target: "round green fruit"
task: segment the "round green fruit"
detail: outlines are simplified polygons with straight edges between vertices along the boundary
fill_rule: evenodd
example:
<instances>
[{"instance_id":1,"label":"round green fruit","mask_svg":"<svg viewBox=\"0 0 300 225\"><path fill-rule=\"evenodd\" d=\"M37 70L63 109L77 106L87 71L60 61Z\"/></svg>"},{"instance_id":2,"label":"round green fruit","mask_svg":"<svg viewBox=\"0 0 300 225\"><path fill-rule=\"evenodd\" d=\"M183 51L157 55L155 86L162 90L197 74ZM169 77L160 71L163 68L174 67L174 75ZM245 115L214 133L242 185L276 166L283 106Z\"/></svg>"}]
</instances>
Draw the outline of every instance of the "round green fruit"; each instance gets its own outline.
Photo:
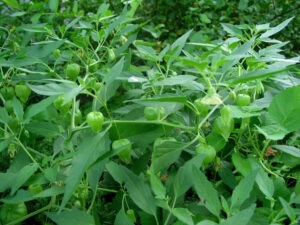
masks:
<instances>
[{"instance_id":1,"label":"round green fruit","mask_svg":"<svg viewBox=\"0 0 300 225\"><path fill-rule=\"evenodd\" d=\"M12 100L7 100L4 105L5 108L10 115L13 111L13 104Z\"/></svg>"},{"instance_id":2,"label":"round green fruit","mask_svg":"<svg viewBox=\"0 0 300 225\"><path fill-rule=\"evenodd\" d=\"M251 100L250 96L246 94L238 94L236 98L236 102L238 106L248 106L250 104Z\"/></svg>"},{"instance_id":3,"label":"round green fruit","mask_svg":"<svg viewBox=\"0 0 300 225\"><path fill-rule=\"evenodd\" d=\"M72 104L72 101L71 101L64 103L65 99L64 95L60 95L56 100L55 98L54 104L55 108L59 111L64 114L68 112Z\"/></svg>"},{"instance_id":4,"label":"round green fruit","mask_svg":"<svg viewBox=\"0 0 300 225\"><path fill-rule=\"evenodd\" d=\"M195 100L194 103L195 106L199 114L199 115L203 116L203 117L207 115L210 107L208 104L203 103L201 98L199 98Z\"/></svg>"},{"instance_id":5,"label":"round green fruit","mask_svg":"<svg viewBox=\"0 0 300 225\"><path fill-rule=\"evenodd\" d=\"M20 84L15 86L15 90L16 96L20 99L22 103L26 103L31 93L31 89L25 84Z\"/></svg>"},{"instance_id":6,"label":"round green fruit","mask_svg":"<svg viewBox=\"0 0 300 225\"><path fill-rule=\"evenodd\" d=\"M14 204L5 204L1 206L0 211L0 219L2 223L3 224L7 224L23 217L27 215L27 208L24 202L20 203ZM22 223L17 223L20 224Z\"/></svg>"},{"instance_id":7,"label":"round green fruit","mask_svg":"<svg viewBox=\"0 0 300 225\"><path fill-rule=\"evenodd\" d=\"M66 76L69 78L74 81L76 80L80 72L80 66L78 64L74 63L70 64L68 64L66 70Z\"/></svg>"},{"instance_id":8,"label":"round green fruit","mask_svg":"<svg viewBox=\"0 0 300 225\"><path fill-rule=\"evenodd\" d=\"M102 128L104 120L104 117L102 113L97 111L95 111L88 113L88 114L86 118L87 123L90 128L91 128L93 132L98 133Z\"/></svg>"},{"instance_id":9,"label":"round green fruit","mask_svg":"<svg viewBox=\"0 0 300 225\"><path fill-rule=\"evenodd\" d=\"M12 87L3 87L0 91L5 100L9 100L13 98L15 94L14 88Z\"/></svg>"},{"instance_id":10,"label":"round green fruit","mask_svg":"<svg viewBox=\"0 0 300 225\"><path fill-rule=\"evenodd\" d=\"M55 49L53 52L54 59L55 57L56 59L60 57L61 53L59 49Z\"/></svg>"},{"instance_id":11,"label":"round green fruit","mask_svg":"<svg viewBox=\"0 0 300 225\"><path fill-rule=\"evenodd\" d=\"M120 159L121 160L126 163L129 163L131 160L131 156L132 146L131 142L127 139L120 139L113 142L112 147L113 151L117 152L117 154Z\"/></svg>"},{"instance_id":12,"label":"round green fruit","mask_svg":"<svg viewBox=\"0 0 300 225\"><path fill-rule=\"evenodd\" d=\"M203 161L203 163L202 163L204 167L206 167L215 159L216 155L216 150L210 145L203 143L199 143L196 147L196 153L200 154L203 153L205 154Z\"/></svg>"},{"instance_id":13,"label":"round green fruit","mask_svg":"<svg viewBox=\"0 0 300 225\"><path fill-rule=\"evenodd\" d=\"M109 48L108 51L109 60L113 61L115 59L115 55L114 50Z\"/></svg>"},{"instance_id":14,"label":"round green fruit","mask_svg":"<svg viewBox=\"0 0 300 225\"><path fill-rule=\"evenodd\" d=\"M29 185L27 190L33 194L37 194L43 191L43 187L39 184L33 184Z\"/></svg>"},{"instance_id":15,"label":"round green fruit","mask_svg":"<svg viewBox=\"0 0 300 225\"><path fill-rule=\"evenodd\" d=\"M165 113L165 109L162 107L145 107L144 111L144 115L147 120L152 121L150 120L155 120L162 119L164 117Z\"/></svg>"}]
</instances>

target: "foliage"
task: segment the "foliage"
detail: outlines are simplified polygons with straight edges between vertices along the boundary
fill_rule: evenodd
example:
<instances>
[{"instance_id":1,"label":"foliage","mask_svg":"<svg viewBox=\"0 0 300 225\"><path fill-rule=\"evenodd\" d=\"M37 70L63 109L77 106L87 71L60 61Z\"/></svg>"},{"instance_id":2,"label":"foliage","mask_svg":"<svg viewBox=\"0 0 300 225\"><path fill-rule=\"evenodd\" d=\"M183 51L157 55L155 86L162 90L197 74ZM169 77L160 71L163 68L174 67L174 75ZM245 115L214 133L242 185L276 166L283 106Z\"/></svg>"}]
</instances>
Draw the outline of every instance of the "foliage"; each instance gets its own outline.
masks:
<instances>
[{"instance_id":1,"label":"foliage","mask_svg":"<svg viewBox=\"0 0 300 225\"><path fill-rule=\"evenodd\" d=\"M293 21L292 17L274 24L253 24L252 20L242 25L222 24L223 32L218 29L210 38L227 33L225 38L214 41L206 40L196 31L172 32L163 46L156 42L158 37L152 38L144 33L155 27L139 18L141 12L137 10L141 4L152 5L152 1L143 3L138 0L127 2L119 13L115 13L120 6L92 0L88 6L84 1L26 1L6 0L0 3L3 17L0 21L1 44L0 53L1 82L0 87L0 153L1 157L0 186L0 222L7 225L20 224L56 224L60 225L77 224L114 224L119 225L146 224L203 225L208 224L235 225L258 224L298 224L300 219L300 137L300 86L299 55L288 59L282 52L287 43L277 39L279 33L288 28ZM252 13L246 6L249 1L239 1L239 7L246 13ZM206 7L196 9L201 11L218 1L198 1ZM213 14L202 16L201 25L207 24ZM190 9L185 12L194 15L195 11ZM183 1L179 4L187 5L190 1ZM15 209L8 215L4 211ZM217 8L210 13L220 13ZM221 0L218 7L225 7ZM172 42L172 35L178 37Z\"/></svg>"}]
</instances>

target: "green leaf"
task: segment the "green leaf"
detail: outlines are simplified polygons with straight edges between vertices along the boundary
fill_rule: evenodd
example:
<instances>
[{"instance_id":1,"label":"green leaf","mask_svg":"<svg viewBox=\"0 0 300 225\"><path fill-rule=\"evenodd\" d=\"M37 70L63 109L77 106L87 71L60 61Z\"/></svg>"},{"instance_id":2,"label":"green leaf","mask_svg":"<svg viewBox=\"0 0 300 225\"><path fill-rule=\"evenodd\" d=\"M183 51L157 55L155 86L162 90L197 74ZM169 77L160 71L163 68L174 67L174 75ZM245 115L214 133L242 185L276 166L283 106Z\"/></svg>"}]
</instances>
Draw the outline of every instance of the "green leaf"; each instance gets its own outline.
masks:
<instances>
[{"instance_id":1,"label":"green leaf","mask_svg":"<svg viewBox=\"0 0 300 225\"><path fill-rule=\"evenodd\" d=\"M9 67L18 68L22 67L36 64L41 63L42 63L41 59L34 58L30 57L26 57L24 58L10 58L6 60L0 58L0 66L3 67Z\"/></svg>"},{"instance_id":2,"label":"green leaf","mask_svg":"<svg viewBox=\"0 0 300 225\"><path fill-rule=\"evenodd\" d=\"M261 127L256 126L257 129L259 133L263 134L267 139L272 140L282 140L285 136L285 135L289 133L290 132L281 126L282 125L276 124L272 124L274 125L269 125Z\"/></svg>"},{"instance_id":3,"label":"green leaf","mask_svg":"<svg viewBox=\"0 0 300 225\"><path fill-rule=\"evenodd\" d=\"M28 85L32 91L40 95L50 96L55 95L59 95L72 93L74 92L78 93L84 88L76 86L76 83L69 81L63 80L65 81L60 81L60 83L50 83L42 85Z\"/></svg>"},{"instance_id":4,"label":"green leaf","mask_svg":"<svg viewBox=\"0 0 300 225\"><path fill-rule=\"evenodd\" d=\"M185 85L197 79L197 77L190 75L177 75L179 76L170 77L163 80L159 81L153 83L154 86L168 86L181 85Z\"/></svg>"},{"instance_id":5,"label":"green leaf","mask_svg":"<svg viewBox=\"0 0 300 225\"><path fill-rule=\"evenodd\" d=\"M49 0L49 9L53 12L57 12L58 8L58 0Z\"/></svg>"},{"instance_id":6,"label":"green leaf","mask_svg":"<svg viewBox=\"0 0 300 225\"><path fill-rule=\"evenodd\" d=\"M187 98L186 96L174 95L159 95L161 96L157 96L150 98L146 99L142 99L134 100L132 101L134 102L142 104L143 102L147 103L145 102L164 102L169 103L176 102L180 103L187 104Z\"/></svg>"},{"instance_id":7,"label":"green leaf","mask_svg":"<svg viewBox=\"0 0 300 225\"><path fill-rule=\"evenodd\" d=\"M192 213L186 208L174 208L172 211L172 213L176 218L182 222L187 225L194 225L193 219L192 217Z\"/></svg>"},{"instance_id":8,"label":"green leaf","mask_svg":"<svg viewBox=\"0 0 300 225\"><path fill-rule=\"evenodd\" d=\"M247 159L242 158L240 154L238 152L234 152L232 155L232 161L234 165L238 171L239 172L245 177L252 171L251 165L249 160Z\"/></svg>"},{"instance_id":9,"label":"green leaf","mask_svg":"<svg viewBox=\"0 0 300 225\"><path fill-rule=\"evenodd\" d=\"M38 121L32 121L26 125L25 126L26 129L30 132L36 135L45 137L52 138L58 136L61 132L62 134L62 130L61 126L58 125L50 122Z\"/></svg>"},{"instance_id":10,"label":"green leaf","mask_svg":"<svg viewBox=\"0 0 300 225\"><path fill-rule=\"evenodd\" d=\"M274 27L269 30L268 30L259 37L262 38L266 38L271 36L279 32L287 26L294 17L290 18L281 23L275 27Z\"/></svg>"},{"instance_id":11,"label":"green leaf","mask_svg":"<svg viewBox=\"0 0 300 225\"><path fill-rule=\"evenodd\" d=\"M159 59L157 55L156 56L156 51L152 48L148 46L138 45L136 45L137 51L138 49L139 57L141 57L143 59L149 60L155 62L159 61Z\"/></svg>"},{"instance_id":12,"label":"green leaf","mask_svg":"<svg viewBox=\"0 0 300 225\"><path fill-rule=\"evenodd\" d=\"M7 148L12 141L12 138L7 138L9 139L2 140L0 143L0 152L1 152Z\"/></svg>"},{"instance_id":13,"label":"green leaf","mask_svg":"<svg viewBox=\"0 0 300 225\"><path fill-rule=\"evenodd\" d=\"M258 169L258 172L255 180L258 186L261 191L266 197L267 199L272 200L273 200L274 188L275 190L273 181L267 174L259 164L256 159L253 159L253 157L250 161L252 168L252 170L254 170Z\"/></svg>"},{"instance_id":14,"label":"green leaf","mask_svg":"<svg viewBox=\"0 0 300 225\"><path fill-rule=\"evenodd\" d=\"M3 0L3 2L7 4L7 5L12 7L13 8L20 10L21 8L21 7L17 1L18 0Z\"/></svg>"},{"instance_id":15,"label":"green leaf","mask_svg":"<svg viewBox=\"0 0 300 225\"><path fill-rule=\"evenodd\" d=\"M204 174L194 166L192 176L194 180L194 187L197 194L201 200L202 204L213 214L218 217L220 213L221 209L221 204L218 195L218 193L213 186L208 180Z\"/></svg>"},{"instance_id":16,"label":"green leaf","mask_svg":"<svg viewBox=\"0 0 300 225\"><path fill-rule=\"evenodd\" d=\"M279 199L286 214L289 218L290 220L294 222L296 219L296 215L294 209L290 206L288 202L281 197L279 197Z\"/></svg>"},{"instance_id":17,"label":"green leaf","mask_svg":"<svg viewBox=\"0 0 300 225\"><path fill-rule=\"evenodd\" d=\"M51 105L56 98L56 96L51 96L35 104L32 104L26 109L25 114L25 122L29 122L30 118L31 118L36 115L45 110L46 110L47 107Z\"/></svg>"},{"instance_id":18,"label":"green leaf","mask_svg":"<svg viewBox=\"0 0 300 225\"><path fill-rule=\"evenodd\" d=\"M124 57L122 57L110 70L104 77L103 82L106 84L101 88L100 95L100 99L101 99L106 102L107 101L113 96L114 96L116 91L119 87L121 83L121 81L117 78L120 78L121 77L124 65Z\"/></svg>"},{"instance_id":19,"label":"green leaf","mask_svg":"<svg viewBox=\"0 0 300 225\"><path fill-rule=\"evenodd\" d=\"M198 155L197 155L190 160L188 161L181 167L179 169L175 176L173 185L175 197L177 198L184 194L193 184L194 182L194 177L190 175L193 173L193 169L195 166L198 170L202 165L202 163L205 156L204 154L200 154Z\"/></svg>"},{"instance_id":20,"label":"green leaf","mask_svg":"<svg viewBox=\"0 0 300 225\"><path fill-rule=\"evenodd\" d=\"M64 193L65 188L63 187L55 186L53 186L49 188L44 190L43 191L39 193L34 195L35 198L45 198L59 195Z\"/></svg>"},{"instance_id":21,"label":"green leaf","mask_svg":"<svg viewBox=\"0 0 300 225\"><path fill-rule=\"evenodd\" d=\"M22 16L26 14L26 12L22 11L20 12L16 12L11 14L10 17L18 17Z\"/></svg>"},{"instance_id":22,"label":"green leaf","mask_svg":"<svg viewBox=\"0 0 300 225\"><path fill-rule=\"evenodd\" d=\"M281 151L296 157L300 158L300 149L296 147L292 146L282 145L272 145L271 147L273 148Z\"/></svg>"},{"instance_id":23,"label":"green leaf","mask_svg":"<svg viewBox=\"0 0 300 225\"><path fill-rule=\"evenodd\" d=\"M7 111L4 107L0 107L0 122L7 124L7 123L10 119L10 118Z\"/></svg>"},{"instance_id":24,"label":"green leaf","mask_svg":"<svg viewBox=\"0 0 300 225\"><path fill-rule=\"evenodd\" d=\"M47 33L47 31L46 27L47 23L38 23L36 24L23 24L16 29L18 29L23 30L28 32L37 33ZM32 47L28 46L30 47L26 47L26 48L21 50L22 52L23 53L30 49ZM29 56L28 53L27 56Z\"/></svg>"},{"instance_id":25,"label":"green leaf","mask_svg":"<svg viewBox=\"0 0 300 225\"><path fill-rule=\"evenodd\" d=\"M155 174L156 173L162 169L166 168L172 164L177 161L183 149L183 147L187 144L178 142L175 140L164 140L164 141L156 145L155 144L153 148L152 161L152 166L154 170Z\"/></svg>"},{"instance_id":26,"label":"green leaf","mask_svg":"<svg viewBox=\"0 0 300 225\"><path fill-rule=\"evenodd\" d=\"M254 106L244 106L242 107L238 106L231 105L227 106L230 108L232 118L246 118L258 116L261 114L262 110L261 108Z\"/></svg>"},{"instance_id":27,"label":"green leaf","mask_svg":"<svg viewBox=\"0 0 300 225\"><path fill-rule=\"evenodd\" d=\"M61 41L52 41L44 42L23 48L20 52L18 56L19 57L23 56L25 53L26 55L25 59L28 55L28 57L36 59L40 59L48 56L53 53L53 51L61 46L64 42L64 40L59 40Z\"/></svg>"},{"instance_id":28,"label":"green leaf","mask_svg":"<svg viewBox=\"0 0 300 225\"><path fill-rule=\"evenodd\" d=\"M285 129L291 132L300 129L300 116L299 118L300 112L300 85L292 87L286 89L274 97L269 107L269 113L272 118Z\"/></svg>"},{"instance_id":29,"label":"green leaf","mask_svg":"<svg viewBox=\"0 0 300 225\"><path fill-rule=\"evenodd\" d=\"M22 104L15 96L12 101L14 114L15 114L17 118L21 121L23 120L23 115L24 113Z\"/></svg>"},{"instance_id":30,"label":"green leaf","mask_svg":"<svg viewBox=\"0 0 300 225\"><path fill-rule=\"evenodd\" d=\"M216 225L218 224L214 222L209 220L204 220L196 224L199 225Z\"/></svg>"},{"instance_id":31,"label":"green leaf","mask_svg":"<svg viewBox=\"0 0 300 225\"><path fill-rule=\"evenodd\" d=\"M188 38L192 32L192 30L190 30L179 38L172 44L168 53L171 57L172 56L171 58L165 57L168 65L169 67L173 61L172 57L175 57L179 56Z\"/></svg>"},{"instance_id":32,"label":"green leaf","mask_svg":"<svg viewBox=\"0 0 300 225\"><path fill-rule=\"evenodd\" d=\"M73 224L80 225L95 225L95 222L93 217L86 212L84 211L82 211L76 208L74 208L69 211L62 212L58 214L57 212L46 212L46 215L53 221L58 225L75 225Z\"/></svg>"},{"instance_id":33,"label":"green leaf","mask_svg":"<svg viewBox=\"0 0 300 225\"><path fill-rule=\"evenodd\" d=\"M232 84L244 83L249 81L266 78L269 77L279 74L286 71L288 69L284 67L283 68L277 69L278 68L274 69L273 68L269 69L265 69L248 72L239 77L234 79L232 82Z\"/></svg>"},{"instance_id":34,"label":"green leaf","mask_svg":"<svg viewBox=\"0 0 300 225\"><path fill-rule=\"evenodd\" d=\"M248 224L250 220L253 215L254 211L256 207L256 205L254 204L249 207L240 211L236 214L228 218L224 221L219 224L222 225L246 225Z\"/></svg>"},{"instance_id":35,"label":"green leaf","mask_svg":"<svg viewBox=\"0 0 300 225\"><path fill-rule=\"evenodd\" d=\"M11 173L7 172L9 173L0 173L0 181L1 179L0 186L0 192L4 192L6 190L10 188L11 184L14 180L15 174Z\"/></svg>"},{"instance_id":36,"label":"green leaf","mask_svg":"<svg viewBox=\"0 0 300 225\"><path fill-rule=\"evenodd\" d=\"M34 163L31 163L22 168L19 172L15 174L14 178L14 182L11 185L11 190L10 194L12 195L28 180L35 172L38 168L38 164Z\"/></svg>"},{"instance_id":37,"label":"green leaf","mask_svg":"<svg viewBox=\"0 0 300 225\"><path fill-rule=\"evenodd\" d=\"M156 176L153 170L153 167L151 167L150 170L150 180L151 188L155 195L155 198L160 199L165 199L166 197L166 189L157 175Z\"/></svg>"},{"instance_id":38,"label":"green leaf","mask_svg":"<svg viewBox=\"0 0 300 225\"><path fill-rule=\"evenodd\" d=\"M233 191L231 199L231 209L238 208L249 198L255 182L256 174L257 176L257 171L253 171L240 181Z\"/></svg>"},{"instance_id":39,"label":"green leaf","mask_svg":"<svg viewBox=\"0 0 300 225\"><path fill-rule=\"evenodd\" d=\"M234 37L238 37L239 38L243 36L242 31L234 25L226 23L221 23L222 26L224 30L230 34Z\"/></svg>"},{"instance_id":40,"label":"green leaf","mask_svg":"<svg viewBox=\"0 0 300 225\"><path fill-rule=\"evenodd\" d=\"M1 202L9 204L16 204L21 202L32 201L34 199L34 195L31 193L22 189L19 189L13 196L9 196L9 195L4 198L0 199Z\"/></svg>"},{"instance_id":41,"label":"green leaf","mask_svg":"<svg viewBox=\"0 0 300 225\"><path fill-rule=\"evenodd\" d=\"M146 184L143 180L128 169L124 166L118 165L111 161L106 166L106 167L113 177L114 179L120 183L125 182L125 185L130 197L136 205L149 214L156 216L156 209L155 200L151 192L149 185Z\"/></svg>"},{"instance_id":42,"label":"green leaf","mask_svg":"<svg viewBox=\"0 0 300 225\"><path fill-rule=\"evenodd\" d=\"M134 225L134 224L128 217L125 212L123 208L122 207L118 213L117 213L114 223L114 225Z\"/></svg>"},{"instance_id":43,"label":"green leaf","mask_svg":"<svg viewBox=\"0 0 300 225\"><path fill-rule=\"evenodd\" d=\"M74 191L78 185L82 177L87 170L89 166L108 150L105 147L105 143L106 131L105 131L92 136L87 136L79 145L73 158L71 167L68 175L66 180L65 193L62 202L60 206L61 211L67 203L71 197Z\"/></svg>"}]
</instances>

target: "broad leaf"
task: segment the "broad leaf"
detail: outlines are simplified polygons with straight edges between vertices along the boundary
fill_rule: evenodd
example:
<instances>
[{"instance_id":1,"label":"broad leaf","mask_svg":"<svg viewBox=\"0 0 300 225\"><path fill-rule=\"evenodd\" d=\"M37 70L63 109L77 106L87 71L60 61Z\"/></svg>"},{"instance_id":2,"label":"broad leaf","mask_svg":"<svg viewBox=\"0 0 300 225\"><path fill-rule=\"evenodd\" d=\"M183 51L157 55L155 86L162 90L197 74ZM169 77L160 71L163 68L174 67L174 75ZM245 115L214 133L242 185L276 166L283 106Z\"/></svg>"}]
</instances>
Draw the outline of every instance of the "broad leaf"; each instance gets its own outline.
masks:
<instances>
[{"instance_id":1,"label":"broad leaf","mask_svg":"<svg viewBox=\"0 0 300 225\"><path fill-rule=\"evenodd\" d=\"M292 146L282 145L272 145L273 148L281 151L294 156L300 158L300 149L296 147Z\"/></svg>"},{"instance_id":2,"label":"broad leaf","mask_svg":"<svg viewBox=\"0 0 300 225\"><path fill-rule=\"evenodd\" d=\"M72 161L72 165L70 169L69 174L66 180L65 193L62 202L60 206L60 210L62 210L68 201L71 197L74 191L78 185L82 177L87 170L89 166L108 150L105 147L106 135L105 131L98 134L91 136L86 137L78 146L74 157Z\"/></svg>"},{"instance_id":3,"label":"broad leaf","mask_svg":"<svg viewBox=\"0 0 300 225\"><path fill-rule=\"evenodd\" d=\"M184 223L184 224L189 225L194 225L193 219L192 217L192 213L186 208L174 208L172 211L172 213L176 218Z\"/></svg>"},{"instance_id":4,"label":"broad leaf","mask_svg":"<svg viewBox=\"0 0 300 225\"><path fill-rule=\"evenodd\" d=\"M38 164L32 163L31 163L22 168L19 172L14 175L14 181L11 185L11 195L15 193L31 176L35 173L38 168Z\"/></svg>"},{"instance_id":5,"label":"broad leaf","mask_svg":"<svg viewBox=\"0 0 300 225\"><path fill-rule=\"evenodd\" d=\"M58 214L59 213L53 212L47 212L46 215L53 221L58 225L75 225L73 224L80 225L95 225L95 222L93 217L86 212L80 210L76 208L74 208L69 211L62 212Z\"/></svg>"},{"instance_id":6,"label":"broad leaf","mask_svg":"<svg viewBox=\"0 0 300 225\"><path fill-rule=\"evenodd\" d=\"M27 122L34 116L43 111L49 106L51 105L56 98L56 96L51 96L35 104L29 105L31 106L27 108L25 112L25 121L27 121Z\"/></svg>"},{"instance_id":7,"label":"broad leaf","mask_svg":"<svg viewBox=\"0 0 300 225\"><path fill-rule=\"evenodd\" d=\"M115 64L105 76L103 80L105 83L104 87L101 88L100 95L99 97L105 102L109 100L112 96L114 96L116 91L119 87L121 83L121 81L117 78L120 78L121 77L124 65L124 57L123 57Z\"/></svg>"},{"instance_id":8,"label":"broad leaf","mask_svg":"<svg viewBox=\"0 0 300 225\"><path fill-rule=\"evenodd\" d=\"M106 167L111 175L112 175L114 179L120 183L124 182L130 197L136 205L146 212L154 216L156 215L156 208L155 201L150 188L141 178L136 175L131 171L125 167L120 165L118 165L111 161L106 166Z\"/></svg>"},{"instance_id":9,"label":"broad leaf","mask_svg":"<svg viewBox=\"0 0 300 225\"><path fill-rule=\"evenodd\" d=\"M256 205L254 204L249 207L240 211L236 214L228 218L224 221L219 224L221 225L247 225L253 215L254 211L256 207Z\"/></svg>"},{"instance_id":10,"label":"broad leaf","mask_svg":"<svg viewBox=\"0 0 300 225\"><path fill-rule=\"evenodd\" d=\"M174 181L173 187L174 189L175 197L179 197L185 193L193 184L194 180L194 177L190 175L193 173L193 169L194 167L198 169L201 167L203 160L205 156L204 154L198 154L200 155L196 155L195 157L188 161L181 167L179 169L175 176Z\"/></svg>"},{"instance_id":11,"label":"broad leaf","mask_svg":"<svg viewBox=\"0 0 300 225\"><path fill-rule=\"evenodd\" d=\"M288 88L283 91L274 97L270 105L269 109L269 113L272 118L279 124L286 129L291 132L300 129L300 116L299 118L300 112L300 85L294 87Z\"/></svg>"},{"instance_id":12,"label":"broad leaf","mask_svg":"<svg viewBox=\"0 0 300 225\"><path fill-rule=\"evenodd\" d=\"M180 155L183 148L183 147L187 144L178 142L175 140L164 140L164 141L158 144L154 144L152 158L152 165L155 173L159 171L164 168L166 168L175 162L176 162Z\"/></svg>"},{"instance_id":13,"label":"broad leaf","mask_svg":"<svg viewBox=\"0 0 300 225\"><path fill-rule=\"evenodd\" d=\"M78 93L82 90L82 88L77 86L76 83L69 81L62 81L64 82L56 83L49 83L42 85L28 85L32 91L38 94L47 96L58 95L67 94L75 92Z\"/></svg>"},{"instance_id":14,"label":"broad leaf","mask_svg":"<svg viewBox=\"0 0 300 225\"><path fill-rule=\"evenodd\" d=\"M278 25L268 30L260 36L260 38L264 38L269 37L279 32L287 26L294 17L290 18L286 20Z\"/></svg>"},{"instance_id":15,"label":"broad leaf","mask_svg":"<svg viewBox=\"0 0 300 225\"><path fill-rule=\"evenodd\" d=\"M257 172L258 171L253 171L240 181L233 191L231 199L231 208L239 208L244 202L246 200L250 197L250 192L252 191L254 184Z\"/></svg>"},{"instance_id":16,"label":"broad leaf","mask_svg":"<svg viewBox=\"0 0 300 225\"><path fill-rule=\"evenodd\" d=\"M114 225L134 225L134 224L129 218L126 214L123 208L122 207L118 213L117 213L114 223Z\"/></svg>"},{"instance_id":17,"label":"broad leaf","mask_svg":"<svg viewBox=\"0 0 300 225\"><path fill-rule=\"evenodd\" d=\"M194 187L196 192L200 199L200 201L210 212L216 216L219 216L221 209L221 204L218 195L218 193L213 186L211 182L209 182L206 176L199 170L194 166L192 175L194 180Z\"/></svg>"}]
</instances>

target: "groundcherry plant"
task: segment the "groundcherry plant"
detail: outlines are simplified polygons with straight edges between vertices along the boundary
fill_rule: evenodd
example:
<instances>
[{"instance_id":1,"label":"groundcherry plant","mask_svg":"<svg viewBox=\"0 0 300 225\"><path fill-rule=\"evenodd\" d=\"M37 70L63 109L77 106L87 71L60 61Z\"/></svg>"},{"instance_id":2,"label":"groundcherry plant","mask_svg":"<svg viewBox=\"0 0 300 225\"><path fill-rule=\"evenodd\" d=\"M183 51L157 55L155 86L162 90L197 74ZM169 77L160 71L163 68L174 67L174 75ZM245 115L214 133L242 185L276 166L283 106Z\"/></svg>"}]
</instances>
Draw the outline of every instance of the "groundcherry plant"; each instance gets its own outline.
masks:
<instances>
[{"instance_id":1,"label":"groundcherry plant","mask_svg":"<svg viewBox=\"0 0 300 225\"><path fill-rule=\"evenodd\" d=\"M278 33L294 22L292 18L273 24L242 25L222 24L226 36L214 41L208 42L194 29L177 36L177 40L171 43L162 43L150 38L145 32L147 22L135 16L136 10L143 4L141 0L123 1L125 8L117 15L108 3L97 4L91 0L92 7L87 6L85 1L7 1L0 2L6 23L1 20L0 74L0 225L24 224L63 225L70 224L99 225L103 224L128 225L138 224L147 225L238 225L299 224L300 218L300 82L299 57L288 58L283 54L286 43L276 39Z\"/></svg>"}]
</instances>

